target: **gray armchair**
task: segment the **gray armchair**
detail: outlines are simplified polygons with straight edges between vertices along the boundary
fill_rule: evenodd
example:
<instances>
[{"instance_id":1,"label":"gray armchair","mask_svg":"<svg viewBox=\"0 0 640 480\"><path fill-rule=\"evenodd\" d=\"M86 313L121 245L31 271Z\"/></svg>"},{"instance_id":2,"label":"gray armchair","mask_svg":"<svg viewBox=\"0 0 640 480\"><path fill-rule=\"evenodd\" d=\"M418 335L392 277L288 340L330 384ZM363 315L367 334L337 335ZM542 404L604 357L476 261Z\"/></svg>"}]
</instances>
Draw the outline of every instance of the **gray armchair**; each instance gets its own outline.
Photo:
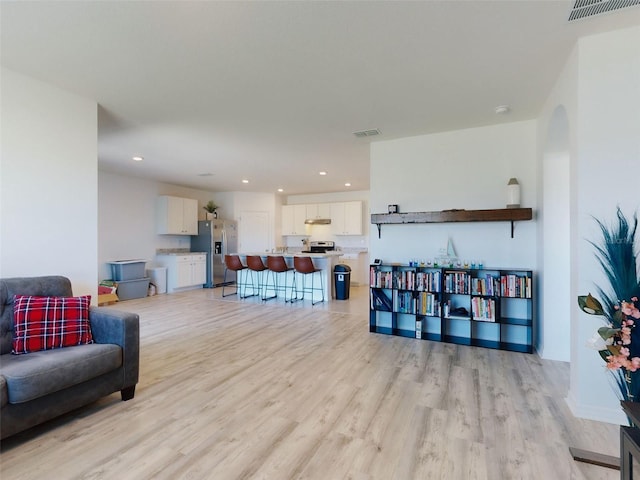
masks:
<instances>
[{"instance_id":1,"label":"gray armchair","mask_svg":"<svg viewBox=\"0 0 640 480\"><path fill-rule=\"evenodd\" d=\"M139 373L139 315L100 307L90 307L89 317L94 343L17 355L11 354L13 329L13 295L62 296L73 296L70 280L60 276L0 279L0 438L4 438L95 401L120 390L122 401L133 399Z\"/></svg>"}]
</instances>

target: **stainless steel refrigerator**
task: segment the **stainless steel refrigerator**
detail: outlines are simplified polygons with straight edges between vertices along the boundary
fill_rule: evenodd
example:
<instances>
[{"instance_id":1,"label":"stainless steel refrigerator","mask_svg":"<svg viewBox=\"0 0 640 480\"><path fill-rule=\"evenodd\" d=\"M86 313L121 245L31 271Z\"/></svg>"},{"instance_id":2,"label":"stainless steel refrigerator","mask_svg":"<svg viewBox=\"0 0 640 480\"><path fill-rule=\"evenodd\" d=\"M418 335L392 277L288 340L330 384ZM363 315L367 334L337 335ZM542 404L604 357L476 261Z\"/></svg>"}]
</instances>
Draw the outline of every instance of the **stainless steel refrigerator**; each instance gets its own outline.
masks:
<instances>
[{"instance_id":1,"label":"stainless steel refrigerator","mask_svg":"<svg viewBox=\"0 0 640 480\"><path fill-rule=\"evenodd\" d=\"M237 222L232 220L213 219L215 220L198 221L198 236L191 236L191 252L206 252L207 256L206 281L203 287L208 288L223 285L224 275L224 255L237 252ZM230 270L227 274L226 283L228 284L236 281L236 273Z\"/></svg>"}]
</instances>

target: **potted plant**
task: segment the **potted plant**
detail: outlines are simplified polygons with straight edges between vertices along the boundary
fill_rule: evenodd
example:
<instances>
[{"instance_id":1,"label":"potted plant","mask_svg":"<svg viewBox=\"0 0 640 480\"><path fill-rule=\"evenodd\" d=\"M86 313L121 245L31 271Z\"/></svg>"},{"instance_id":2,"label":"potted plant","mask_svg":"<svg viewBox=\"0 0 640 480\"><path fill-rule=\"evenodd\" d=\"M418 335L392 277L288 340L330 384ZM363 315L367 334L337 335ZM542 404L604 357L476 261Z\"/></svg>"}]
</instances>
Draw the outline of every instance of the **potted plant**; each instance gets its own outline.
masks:
<instances>
[{"instance_id":1,"label":"potted plant","mask_svg":"<svg viewBox=\"0 0 640 480\"><path fill-rule=\"evenodd\" d=\"M216 218L217 218L217 211L216 211L219 207L214 201L210 200L203 208L207 213L206 215L206 219L209 220Z\"/></svg>"},{"instance_id":2,"label":"potted plant","mask_svg":"<svg viewBox=\"0 0 640 480\"><path fill-rule=\"evenodd\" d=\"M604 289L596 286L601 302L590 294L577 297L580 310L586 313L603 317L604 324L589 342L590 346L599 352L609 372L613 373L620 400L636 402L640 401L640 328L635 327L640 321L639 299L640 295L640 278L638 274L638 257L636 245L636 235L638 220L634 213L632 221L628 221L618 206L617 213L617 224L610 227L596 219L602 234L600 243L590 242L596 249L597 259L605 274L610 288Z\"/></svg>"}]
</instances>

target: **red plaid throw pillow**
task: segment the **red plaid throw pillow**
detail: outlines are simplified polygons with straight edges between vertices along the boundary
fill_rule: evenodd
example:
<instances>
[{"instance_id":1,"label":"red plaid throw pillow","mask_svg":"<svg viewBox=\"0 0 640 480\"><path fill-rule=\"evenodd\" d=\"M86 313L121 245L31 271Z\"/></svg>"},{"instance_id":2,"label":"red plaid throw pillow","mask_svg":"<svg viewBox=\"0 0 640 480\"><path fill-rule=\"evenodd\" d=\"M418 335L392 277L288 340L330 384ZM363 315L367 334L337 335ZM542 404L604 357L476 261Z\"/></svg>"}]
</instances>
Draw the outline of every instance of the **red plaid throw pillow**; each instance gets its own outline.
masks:
<instances>
[{"instance_id":1,"label":"red plaid throw pillow","mask_svg":"<svg viewBox=\"0 0 640 480\"><path fill-rule=\"evenodd\" d=\"M89 320L89 308L91 296L87 295L78 297L46 297L15 295L14 300L14 320L13 353L20 354L84 344L93 343Z\"/></svg>"}]
</instances>

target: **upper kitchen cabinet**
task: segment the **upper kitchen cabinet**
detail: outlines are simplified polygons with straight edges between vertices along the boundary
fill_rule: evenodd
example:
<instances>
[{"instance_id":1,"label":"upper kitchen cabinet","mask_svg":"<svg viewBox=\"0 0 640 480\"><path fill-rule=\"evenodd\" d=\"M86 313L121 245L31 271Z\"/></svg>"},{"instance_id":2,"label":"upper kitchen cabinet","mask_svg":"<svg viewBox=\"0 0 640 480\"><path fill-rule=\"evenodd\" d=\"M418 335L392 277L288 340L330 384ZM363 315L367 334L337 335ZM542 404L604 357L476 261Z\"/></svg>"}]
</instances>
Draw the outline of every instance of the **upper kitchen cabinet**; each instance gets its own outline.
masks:
<instances>
[{"instance_id":1,"label":"upper kitchen cabinet","mask_svg":"<svg viewBox=\"0 0 640 480\"><path fill-rule=\"evenodd\" d=\"M306 204L306 220L320 220L331 219L331 204L327 203L323 203L319 204Z\"/></svg>"},{"instance_id":2,"label":"upper kitchen cabinet","mask_svg":"<svg viewBox=\"0 0 640 480\"><path fill-rule=\"evenodd\" d=\"M307 212L306 205L302 204L300 205L286 205L282 206L282 235L306 235L306 228L305 223Z\"/></svg>"},{"instance_id":3,"label":"upper kitchen cabinet","mask_svg":"<svg viewBox=\"0 0 640 480\"><path fill-rule=\"evenodd\" d=\"M362 201L350 201L331 204L331 230L334 235L363 235L362 207Z\"/></svg>"},{"instance_id":4,"label":"upper kitchen cabinet","mask_svg":"<svg viewBox=\"0 0 640 480\"><path fill-rule=\"evenodd\" d=\"M164 234L187 235L197 235L198 231L198 200L185 198L169 196L159 196L157 204L157 234Z\"/></svg>"}]
</instances>

